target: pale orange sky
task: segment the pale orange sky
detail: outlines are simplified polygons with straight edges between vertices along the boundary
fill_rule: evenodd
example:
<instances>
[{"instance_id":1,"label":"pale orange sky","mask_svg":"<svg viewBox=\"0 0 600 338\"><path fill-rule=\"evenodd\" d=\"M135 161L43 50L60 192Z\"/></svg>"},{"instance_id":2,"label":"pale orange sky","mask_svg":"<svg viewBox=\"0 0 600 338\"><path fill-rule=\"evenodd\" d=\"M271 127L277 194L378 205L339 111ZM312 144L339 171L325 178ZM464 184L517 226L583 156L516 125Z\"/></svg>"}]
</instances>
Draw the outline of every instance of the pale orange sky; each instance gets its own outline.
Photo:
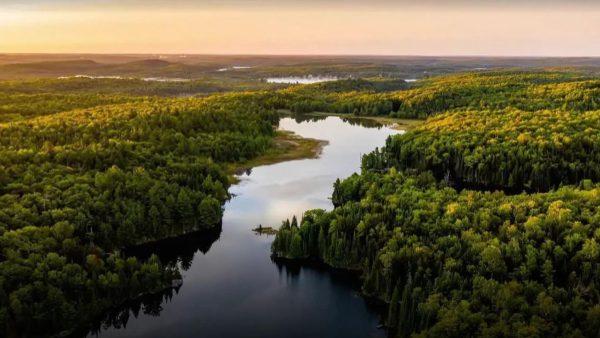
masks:
<instances>
[{"instance_id":1,"label":"pale orange sky","mask_svg":"<svg viewBox=\"0 0 600 338\"><path fill-rule=\"evenodd\" d=\"M34 52L147 53L275 54L356 54L445 55L600 56L600 7L584 1L578 6L564 6L557 0L548 5L543 1L531 2L532 6L473 6L467 1L455 6L437 5L435 0L430 0L427 5L376 3L355 1L345 2L309 1L304 5L282 2L241 1L224 5L198 5L191 0L177 5L155 1L141 5L134 0L117 2L109 0L68 2L2 0L9 3L0 4L0 52Z\"/></svg>"}]
</instances>

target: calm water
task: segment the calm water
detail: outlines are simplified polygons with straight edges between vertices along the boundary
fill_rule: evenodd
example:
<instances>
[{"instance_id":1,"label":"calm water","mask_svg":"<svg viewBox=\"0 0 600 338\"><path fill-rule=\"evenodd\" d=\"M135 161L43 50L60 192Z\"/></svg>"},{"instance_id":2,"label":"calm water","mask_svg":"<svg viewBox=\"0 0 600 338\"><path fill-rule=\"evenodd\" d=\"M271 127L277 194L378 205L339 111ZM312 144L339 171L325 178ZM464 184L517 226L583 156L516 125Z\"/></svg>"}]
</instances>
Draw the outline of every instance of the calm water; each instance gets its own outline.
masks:
<instances>
[{"instance_id":1,"label":"calm water","mask_svg":"<svg viewBox=\"0 0 600 338\"><path fill-rule=\"evenodd\" d=\"M108 75L104 76L100 75L99 76L91 75L87 75L79 74L81 75L67 76L61 76L57 78L62 80L69 79L77 78L94 79L109 79L128 80L132 80L139 79L148 82L190 82L191 79L180 78L158 77L145 77L141 78L131 77L126 77L115 75Z\"/></svg>"},{"instance_id":2,"label":"calm water","mask_svg":"<svg viewBox=\"0 0 600 338\"><path fill-rule=\"evenodd\" d=\"M340 79L338 77L324 76L305 76L301 77L297 76L292 76L288 77L271 77L266 79L266 83L272 83L295 84L309 84L323 82L332 81L336 81Z\"/></svg>"},{"instance_id":3,"label":"calm water","mask_svg":"<svg viewBox=\"0 0 600 338\"><path fill-rule=\"evenodd\" d=\"M345 122L336 116L318 120L306 121L282 118L279 128L293 131L301 136L329 140L319 159L299 160L259 167L241 176L241 182L229 189L235 196L225 206L222 231L166 242L152 249L161 253L163 260L177 261L183 270L184 283L177 293L149 297L112 314L105 322L98 336L103 337L318 337L385 337L385 332L377 327L379 323L378 311L357 294L356 280L341 272L333 272L320 268L275 264L270 257L270 247L273 237L255 235L251 230L258 225L278 227L283 219L302 214L305 210L313 208L331 209L332 183L339 177L346 177L359 170L361 155L383 145L387 136L398 132L386 127L360 126L355 121Z\"/></svg>"}]
</instances>

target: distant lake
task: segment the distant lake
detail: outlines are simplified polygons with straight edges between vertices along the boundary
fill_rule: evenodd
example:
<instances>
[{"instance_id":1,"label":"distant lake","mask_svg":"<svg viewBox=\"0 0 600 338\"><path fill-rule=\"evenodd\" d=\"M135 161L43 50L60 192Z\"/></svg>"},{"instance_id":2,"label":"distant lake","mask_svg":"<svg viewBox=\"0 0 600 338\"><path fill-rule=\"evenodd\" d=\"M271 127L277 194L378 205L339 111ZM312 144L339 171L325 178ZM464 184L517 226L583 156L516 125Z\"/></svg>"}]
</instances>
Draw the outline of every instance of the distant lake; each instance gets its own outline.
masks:
<instances>
[{"instance_id":1,"label":"distant lake","mask_svg":"<svg viewBox=\"0 0 600 338\"><path fill-rule=\"evenodd\" d=\"M289 77L270 77L265 79L269 83L295 84L309 84L323 82L340 80L338 77L324 76L305 76L301 77L297 76L293 76Z\"/></svg>"},{"instance_id":2,"label":"distant lake","mask_svg":"<svg viewBox=\"0 0 600 338\"><path fill-rule=\"evenodd\" d=\"M162 261L178 265L182 271L183 285L178 291L144 298L109 314L103 322L98 337L151 337L256 338L353 337L386 337L385 329L380 329L380 311L360 296L356 276L319 267L273 262L270 257L270 247L274 237L256 234L251 230L259 225L278 227L284 219L302 215L308 209L319 208L331 210L333 206L330 199L335 179L347 177L360 170L361 155L384 145L387 137L399 132L370 120L329 117L286 118L280 120L279 129L292 131L301 136L329 141L319 158L290 161L257 167L239 176L239 183L230 187L230 193L234 196L225 206L222 229L202 235L170 240L150 248L146 254L157 253Z\"/></svg>"},{"instance_id":3,"label":"distant lake","mask_svg":"<svg viewBox=\"0 0 600 338\"><path fill-rule=\"evenodd\" d=\"M229 70L233 70L250 69L254 67L250 66L231 66L233 67L229 67L221 68L217 69L218 72L224 72Z\"/></svg>"},{"instance_id":4,"label":"distant lake","mask_svg":"<svg viewBox=\"0 0 600 338\"><path fill-rule=\"evenodd\" d=\"M148 82L190 82L190 79L180 78L158 77L146 77L142 78L132 77L126 77L114 75L105 75L107 76L99 75L85 75L79 74L81 75L67 76L61 76L57 78L60 79L84 78L89 79L107 79L130 80L140 80Z\"/></svg>"}]
</instances>

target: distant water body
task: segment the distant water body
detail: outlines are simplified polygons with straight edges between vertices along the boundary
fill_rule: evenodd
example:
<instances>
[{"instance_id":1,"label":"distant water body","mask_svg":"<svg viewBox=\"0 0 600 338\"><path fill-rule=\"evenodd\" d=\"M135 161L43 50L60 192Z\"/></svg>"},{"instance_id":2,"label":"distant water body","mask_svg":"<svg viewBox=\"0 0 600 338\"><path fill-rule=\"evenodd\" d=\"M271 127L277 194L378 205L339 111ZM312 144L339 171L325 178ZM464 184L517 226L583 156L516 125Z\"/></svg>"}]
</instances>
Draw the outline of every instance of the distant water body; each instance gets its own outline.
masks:
<instances>
[{"instance_id":1,"label":"distant water body","mask_svg":"<svg viewBox=\"0 0 600 338\"><path fill-rule=\"evenodd\" d=\"M252 69L250 68L254 68L251 66L231 66L233 67L229 67L217 69L218 72L223 72L231 70Z\"/></svg>"},{"instance_id":2,"label":"distant water body","mask_svg":"<svg viewBox=\"0 0 600 338\"><path fill-rule=\"evenodd\" d=\"M269 83L293 84L309 84L323 82L340 80L338 77L324 76L312 76L296 77L293 76L289 77L270 77L265 79Z\"/></svg>"},{"instance_id":3,"label":"distant water body","mask_svg":"<svg viewBox=\"0 0 600 338\"><path fill-rule=\"evenodd\" d=\"M84 78L89 79L108 79L131 80L140 80L148 82L187 82L191 81L190 79L180 78L156 77L149 77L139 78L133 77L115 76L111 75L105 76L85 75L79 74L81 75L67 76L62 76L57 78L60 79Z\"/></svg>"}]
</instances>

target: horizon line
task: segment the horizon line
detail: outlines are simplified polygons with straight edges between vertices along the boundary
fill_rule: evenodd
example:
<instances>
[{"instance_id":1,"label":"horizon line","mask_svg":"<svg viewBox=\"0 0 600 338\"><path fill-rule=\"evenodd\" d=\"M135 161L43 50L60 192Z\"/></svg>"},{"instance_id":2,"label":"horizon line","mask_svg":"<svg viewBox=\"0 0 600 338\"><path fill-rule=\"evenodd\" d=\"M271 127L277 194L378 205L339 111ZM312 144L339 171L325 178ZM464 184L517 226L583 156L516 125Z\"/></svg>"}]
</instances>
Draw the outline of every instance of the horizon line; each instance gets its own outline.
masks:
<instances>
[{"instance_id":1,"label":"horizon line","mask_svg":"<svg viewBox=\"0 0 600 338\"><path fill-rule=\"evenodd\" d=\"M16 56L21 55L91 55L114 56L149 56L153 55L178 56L219 56L276 57L413 57L417 58L436 57L444 57L448 58L459 57L501 58L600 58L600 55L505 55L483 54L312 54L292 53L288 54L280 53L187 53L165 52L95 52L0 52L0 56L5 55L12 55Z\"/></svg>"}]
</instances>

